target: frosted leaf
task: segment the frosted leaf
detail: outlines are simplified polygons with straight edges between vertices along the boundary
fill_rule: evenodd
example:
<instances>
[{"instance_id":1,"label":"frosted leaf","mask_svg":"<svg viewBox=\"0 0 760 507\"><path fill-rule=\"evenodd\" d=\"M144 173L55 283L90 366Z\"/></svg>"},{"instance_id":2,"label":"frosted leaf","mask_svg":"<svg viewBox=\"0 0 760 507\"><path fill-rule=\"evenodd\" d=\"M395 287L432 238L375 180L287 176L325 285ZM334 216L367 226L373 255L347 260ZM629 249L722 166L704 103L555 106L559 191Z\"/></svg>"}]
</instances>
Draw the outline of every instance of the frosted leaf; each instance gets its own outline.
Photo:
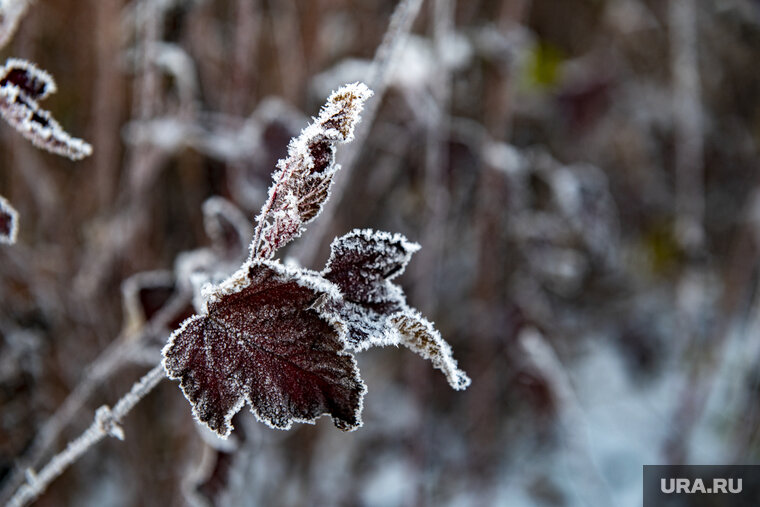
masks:
<instances>
[{"instance_id":1,"label":"frosted leaf","mask_svg":"<svg viewBox=\"0 0 760 507\"><path fill-rule=\"evenodd\" d=\"M288 147L288 156L278 162L266 203L257 219L257 227L251 247L251 259L269 259L280 248L301 234L305 226L319 214L328 198L334 175L338 168L335 163L335 143L352 141L354 130L365 102L373 93L363 83L354 83L342 87L331 95L315 121L305 128L298 137L292 139Z\"/></svg>"},{"instance_id":2,"label":"frosted leaf","mask_svg":"<svg viewBox=\"0 0 760 507\"><path fill-rule=\"evenodd\" d=\"M400 288L389 281L402 273L414 252L420 248L418 244L410 242L400 234L393 235L386 232L357 229L335 240L331 245L331 255L322 276L339 287L343 296L343 301L326 301L325 306L332 305L331 311L338 314L347 326L347 340L350 346L356 350L363 350L373 345L389 344L385 342L375 343L384 338L385 318L390 315L405 308L405 298Z\"/></svg>"},{"instance_id":3,"label":"frosted leaf","mask_svg":"<svg viewBox=\"0 0 760 507\"><path fill-rule=\"evenodd\" d=\"M458 369L449 345L443 340L432 324L407 305L401 288L393 284L391 280L402 273L412 256L420 247L399 234L357 229L342 237L335 239L331 246L331 256L322 275L339 288L343 298L326 299L319 303L321 310L346 327L346 343L355 350L360 351L373 346L404 345L433 363L435 367L443 371L452 387L456 389L464 389L471 383L466 374Z\"/></svg>"},{"instance_id":4,"label":"frosted leaf","mask_svg":"<svg viewBox=\"0 0 760 507\"><path fill-rule=\"evenodd\" d=\"M144 325L157 319L164 323L170 330L175 329L186 319L194 314L193 309L190 304L188 295L183 293L171 271L158 270L136 273L125 280L122 284L122 296L126 327L129 331L140 329Z\"/></svg>"},{"instance_id":5,"label":"frosted leaf","mask_svg":"<svg viewBox=\"0 0 760 507\"><path fill-rule=\"evenodd\" d=\"M403 297L399 288L389 281L403 273L413 254L421 248L418 244L408 241L403 235L365 229L356 229L332 242L331 255L323 274L326 278L341 287L344 295L348 300L359 303L382 305L393 304Z\"/></svg>"},{"instance_id":6,"label":"frosted leaf","mask_svg":"<svg viewBox=\"0 0 760 507\"><path fill-rule=\"evenodd\" d=\"M49 112L39 107L38 102L56 90L54 81L49 74L39 69L33 64L24 60L10 58L0 70L0 115L20 133L38 147L73 160L79 160L92 154L92 146L80 139L71 137L52 117Z\"/></svg>"},{"instance_id":7,"label":"frosted leaf","mask_svg":"<svg viewBox=\"0 0 760 507\"><path fill-rule=\"evenodd\" d=\"M55 83L51 75L23 59L10 58L6 62L2 69L2 78L0 78L0 86L11 85L15 85L27 97L37 101L42 100L51 94L57 91Z\"/></svg>"},{"instance_id":8,"label":"frosted leaf","mask_svg":"<svg viewBox=\"0 0 760 507\"><path fill-rule=\"evenodd\" d=\"M18 213L4 197L0 196L0 244L14 244L16 241L18 229Z\"/></svg>"},{"instance_id":9,"label":"frosted leaf","mask_svg":"<svg viewBox=\"0 0 760 507\"><path fill-rule=\"evenodd\" d=\"M336 426L343 430L353 430L361 425L360 415L365 388L352 355L345 350L339 328L322 317L313 306L319 298L334 297L335 290L330 284L309 273L291 270L275 262L247 263L228 280L207 296L207 312L189 319L173 334L164 350L164 366L170 378L178 379L197 419L224 438L231 432L231 417L247 402L258 419L274 428L288 429L294 421L310 423L322 415L331 415Z\"/></svg>"}]
</instances>

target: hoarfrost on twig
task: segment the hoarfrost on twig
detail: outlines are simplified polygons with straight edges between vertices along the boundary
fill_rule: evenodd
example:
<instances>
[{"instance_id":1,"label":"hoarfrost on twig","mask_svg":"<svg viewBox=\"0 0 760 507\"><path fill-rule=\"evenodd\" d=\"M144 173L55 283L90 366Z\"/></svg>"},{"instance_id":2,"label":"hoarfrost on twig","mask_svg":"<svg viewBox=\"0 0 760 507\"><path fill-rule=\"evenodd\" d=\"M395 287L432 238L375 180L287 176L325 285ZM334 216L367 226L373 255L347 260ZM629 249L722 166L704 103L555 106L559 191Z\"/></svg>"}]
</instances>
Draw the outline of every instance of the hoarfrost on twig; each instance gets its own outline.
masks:
<instances>
[{"instance_id":1,"label":"hoarfrost on twig","mask_svg":"<svg viewBox=\"0 0 760 507\"><path fill-rule=\"evenodd\" d=\"M91 425L76 439L69 443L65 450L55 456L38 472L28 469L26 481L16 492L7 504L10 506L22 506L33 500L43 492L51 482L65 471L71 464L75 462L91 447L107 436L123 439L123 432L119 424L138 402L154 388L164 377L164 370L161 365L157 365L134 384L130 391L116 403L113 409L104 406L97 410L95 417Z\"/></svg>"}]
</instances>

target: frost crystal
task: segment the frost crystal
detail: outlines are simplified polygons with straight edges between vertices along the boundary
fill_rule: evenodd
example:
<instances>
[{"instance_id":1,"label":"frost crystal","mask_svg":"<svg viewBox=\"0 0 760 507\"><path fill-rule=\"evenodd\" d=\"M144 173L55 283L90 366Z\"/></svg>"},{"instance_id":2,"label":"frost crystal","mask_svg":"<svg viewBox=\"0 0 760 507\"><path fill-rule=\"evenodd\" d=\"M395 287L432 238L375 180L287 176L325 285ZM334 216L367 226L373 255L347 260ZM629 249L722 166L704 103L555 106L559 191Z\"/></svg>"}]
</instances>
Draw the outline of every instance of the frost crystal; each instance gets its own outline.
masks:
<instances>
[{"instance_id":1,"label":"frost crystal","mask_svg":"<svg viewBox=\"0 0 760 507\"><path fill-rule=\"evenodd\" d=\"M9 58L0 70L0 115L20 133L38 147L59 155L65 156L73 160L78 160L90 155L93 148L81 139L71 137L52 117L49 112L39 107L38 102L57 90L54 81L48 73L37 68L34 64L21 59Z\"/></svg>"},{"instance_id":2,"label":"frost crystal","mask_svg":"<svg viewBox=\"0 0 760 507\"><path fill-rule=\"evenodd\" d=\"M194 416L222 437L228 436L232 428L230 419L247 402L258 419L275 428L288 429L294 421L311 423L320 416L329 414L338 428L351 431L361 425L360 415L365 388L352 355L344 350L344 343L339 329L321 316L312 306L318 298L331 297L321 290L325 282L301 273L297 274L275 262L246 263L245 270L237 273L236 290L220 294L209 302L207 314L190 318L173 334L164 350L164 366L170 378L179 379L184 393L193 406Z\"/></svg>"},{"instance_id":3,"label":"frost crystal","mask_svg":"<svg viewBox=\"0 0 760 507\"><path fill-rule=\"evenodd\" d=\"M411 257L420 247L398 234L368 230L356 230L332 242L331 256L322 275L328 280L336 284L342 293L343 299L324 300L322 309L347 326L347 343L357 352L373 346L395 345L402 344L432 362L435 367L442 370L451 386L456 389L464 389L470 384L470 380L465 373L458 369L450 348L430 322L423 318L418 312L407 305L401 288L390 281L403 272Z\"/></svg>"},{"instance_id":4,"label":"frost crystal","mask_svg":"<svg viewBox=\"0 0 760 507\"><path fill-rule=\"evenodd\" d=\"M0 196L0 244L14 244L16 240L18 228L18 213L4 197Z\"/></svg>"},{"instance_id":5,"label":"frost crystal","mask_svg":"<svg viewBox=\"0 0 760 507\"><path fill-rule=\"evenodd\" d=\"M350 142L365 101L373 94L363 83L354 83L343 87L332 94L314 122L303 130L299 136L291 141L288 147L288 156L278 162L267 202L257 220L258 224L251 247L251 259L271 259L277 250L301 234L305 225L317 216L328 198L334 175L339 167L335 165L335 142Z\"/></svg>"}]
</instances>

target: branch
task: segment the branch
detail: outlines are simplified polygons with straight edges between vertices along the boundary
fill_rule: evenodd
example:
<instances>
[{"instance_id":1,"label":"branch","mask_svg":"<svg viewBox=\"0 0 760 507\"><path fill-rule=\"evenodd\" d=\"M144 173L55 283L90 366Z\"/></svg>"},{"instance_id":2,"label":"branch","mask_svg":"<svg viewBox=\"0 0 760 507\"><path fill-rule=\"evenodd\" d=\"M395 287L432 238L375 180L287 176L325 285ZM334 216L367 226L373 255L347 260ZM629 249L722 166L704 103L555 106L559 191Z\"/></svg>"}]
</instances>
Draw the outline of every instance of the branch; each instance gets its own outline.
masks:
<instances>
[{"instance_id":1,"label":"branch","mask_svg":"<svg viewBox=\"0 0 760 507\"><path fill-rule=\"evenodd\" d=\"M26 473L26 480L7 504L14 507L26 505L43 493L50 483L65 471L70 465L74 463L90 448L107 436L112 436L123 441L124 435L123 430L120 425L123 419L141 399L145 397L166 375L162 365L158 364L133 385L129 392L117 402L112 410L106 404L97 409L93 422L79 437L68 444L65 450L55 456L37 473L30 469Z\"/></svg>"}]
</instances>

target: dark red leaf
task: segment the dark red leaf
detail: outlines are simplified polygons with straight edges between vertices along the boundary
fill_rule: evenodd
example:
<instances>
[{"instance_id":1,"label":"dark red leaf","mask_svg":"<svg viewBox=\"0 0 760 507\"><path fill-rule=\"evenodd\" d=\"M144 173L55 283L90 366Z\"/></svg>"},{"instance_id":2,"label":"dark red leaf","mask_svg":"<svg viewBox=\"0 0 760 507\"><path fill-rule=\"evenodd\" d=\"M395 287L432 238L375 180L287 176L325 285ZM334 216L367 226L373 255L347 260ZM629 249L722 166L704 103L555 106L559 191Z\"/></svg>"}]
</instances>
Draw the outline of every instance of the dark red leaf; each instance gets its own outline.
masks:
<instances>
[{"instance_id":1,"label":"dark red leaf","mask_svg":"<svg viewBox=\"0 0 760 507\"><path fill-rule=\"evenodd\" d=\"M347 329L346 341L354 350L361 351L372 346L403 345L431 362L445 374L450 385L456 389L465 389L471 382L464 372L458 369L450 348L431 323L407 305L401 289L390 281L403 272L413 253L419 249L419 245L410 242L401 235L369 230L355 230L350 233L333 241L331 248L331 256L322 275L338 287L343 297L326 300L321 303L323 310L344 323Z\"/></svg>"},{"instance_id":2,"label":"dark red leaf","mask_svg":"<svg viewBox=\"0 0 760 507\"><path fill-rule=\"evenodd\" d=\"M25 60L10 58L2 69L2 74L0 78L0 87L9 84L17 86L24 95L35 100L40 100L46 97L56 89L54 81L50 75Z\"/></svg>"},{"instance_id":3,"label":"dark red leaf","mask_svg":"<svg viewBox=\"0 0 760 507\"><path fill-rule=\"evenodd\" d=\"M327 413L341 430L352 430L361 425L360 414L365 389L352 355L344 349L345 345L337 326L320 315L314 307L315 302L331 298L332 286L316 276L286 268L275 262L248 263L209 298L207 314L190 318L172 336L164 352L164 365L170 377L180 380L182 389L192 405L195 416L223 437L231 431L230 419L247 400L257 418L275 428L286 429L294 422L310 422Z\"/></svg>"},{"instance_id":4,"label":"dark red leaf","mask_svg":"<svg viewBox=\"0 0 760 507\"><path fill-rule=\"evenodd\" d=\"M393 235L385 232L358 229L334 240L331 246L331 255L326 267L322 274L327 280L337 285L343 296L343 301L326 302L333 312L338 314L348 325L347 341L358 351L372 346L371 339L383 339L386 317L406 308L405 298L401 289L389 281L403 272L413 253L419 249L419 245L410 242L400 234Z\"/></svg>"}]
</instances>

